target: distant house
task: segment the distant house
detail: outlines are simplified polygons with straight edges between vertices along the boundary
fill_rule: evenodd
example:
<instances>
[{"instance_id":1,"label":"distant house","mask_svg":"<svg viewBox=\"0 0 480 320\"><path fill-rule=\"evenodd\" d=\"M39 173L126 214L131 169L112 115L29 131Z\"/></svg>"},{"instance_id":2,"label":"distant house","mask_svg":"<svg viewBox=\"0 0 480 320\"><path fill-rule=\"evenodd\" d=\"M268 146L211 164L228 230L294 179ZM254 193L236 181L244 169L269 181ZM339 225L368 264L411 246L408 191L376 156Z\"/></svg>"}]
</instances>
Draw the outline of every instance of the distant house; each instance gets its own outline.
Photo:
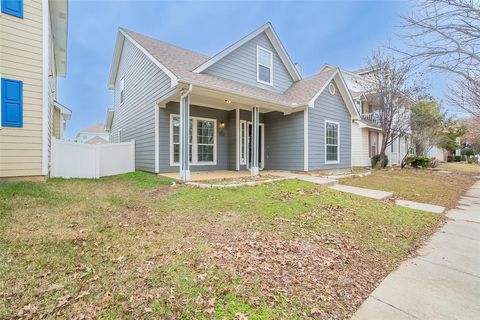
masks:
<instances>
[{"instance_id":1,"label":"distant house","mask_svg":"<svg viewBox=\"0 0 480 320\"><path fill-rule=\"evenodd\" d=\"M61 139L65 128L65 121L71 118L71 111L57 101L57 78L66 76L68 16L68 0L2 0L0 19L0 68L1 88L0 103L1 107L0 118L0 180L15 177L43 178L49 175L51 157L50 153L52 137Z\"/></svg>"},{"instance_id":2,"label":"distant house","mask_svg":"<svg viewBox=\"0 0 480 320\"><path fill-rule=\"evenodd\" d=\"M91 126L80 131L75 137L75 141L83 143L92 144L100 144L109 142L109 133L105 131L104 126L101 122Z\"/></svg>"}]
</instances>

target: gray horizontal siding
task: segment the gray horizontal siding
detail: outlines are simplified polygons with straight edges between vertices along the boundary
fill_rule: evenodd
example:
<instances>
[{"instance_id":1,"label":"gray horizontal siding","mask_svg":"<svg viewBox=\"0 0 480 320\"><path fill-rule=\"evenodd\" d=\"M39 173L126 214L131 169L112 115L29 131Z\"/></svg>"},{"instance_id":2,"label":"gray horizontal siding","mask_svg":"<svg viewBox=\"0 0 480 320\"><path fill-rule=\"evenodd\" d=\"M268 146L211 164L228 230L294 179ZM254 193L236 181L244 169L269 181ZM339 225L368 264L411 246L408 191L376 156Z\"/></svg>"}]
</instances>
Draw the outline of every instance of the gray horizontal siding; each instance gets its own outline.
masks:
<instances>
[{"instance_id":1,"label":"gray horizontal siding","mask_svg":"<svg viewBox=\"0 0 480 320\"><path fill-rule=\"evenodd\" d=\"M293 81L285 66L265 33L263 32L226 56L202 72L251 85L275 92L283 92L290 87ZM267 85L257 82L257 45L271 51L273 55L273 86Z\"/></svg>"},{"instance_id":2,"label":"gray horizontal siding","mask_svg":"<svg viewBox=\"0 0 480 320\"><path fill-rule=\"evenodd\" d=\"M304 170L304 112L298 112L288 115L278 112L271 112L264 115L265 131L265 169Z\"/></svg>"},{"instance_id":3,"label":"gray horizontal siding","mask_svg":"<svg viewBox=\"0 0 480 320\"><path fill-rule=\"evenodd\" d=\"M230 154L231 150L229 145L231 130L228 128L235 126L235 122L231 123L230 111L228 111L209 108L192 105L190 109L190 116L208 118L217 120L217 161L216 165L191 165L189 170L194 171L217 170L224 170L231 169L230 164L231 163ZM160 164L159 163L160 172L172 172L179 171L179 166L170 166L170 114L179 114L179 102L171 102L167 104L166 108L160 108L159 117L159 130ZM225 122L225 128L223 129L219 128L218 126L221 121Z\"/></svg>"},{"instance_id":4,"label":"gray horizontal siding","mask_svg":"<svg viewBox=\"0 0 480 320\"><path fill-rule=\"evenodd\" d=\"M308 109L308 115L309 153L309 170L319 170L345 168L351 167L351 116L342 97L339 92L337 86L335 95L331 95L327 89L318 97L314 104L314 108ZM340 163L336 164L325 164L325 119L340 123Z\"/></svg>"},{"instance_id":5,"label":"gray horizontal siding","mask_svg":"<svg viewBox=\"0 0 480 320\"><path fill-rule=\"evenodd\" d=\"M119 142L118 131L122 128L122 141L136 140L136 169L155 172L155 116L154 105L161 95L169 89L171 84L170 78L137 48L127 40L125 40L117 74L114 92L114 117L112 125L111 136L112 142ZM120 80L124 75L124 102L120 106Z\"/></svg>"}]
</instances>

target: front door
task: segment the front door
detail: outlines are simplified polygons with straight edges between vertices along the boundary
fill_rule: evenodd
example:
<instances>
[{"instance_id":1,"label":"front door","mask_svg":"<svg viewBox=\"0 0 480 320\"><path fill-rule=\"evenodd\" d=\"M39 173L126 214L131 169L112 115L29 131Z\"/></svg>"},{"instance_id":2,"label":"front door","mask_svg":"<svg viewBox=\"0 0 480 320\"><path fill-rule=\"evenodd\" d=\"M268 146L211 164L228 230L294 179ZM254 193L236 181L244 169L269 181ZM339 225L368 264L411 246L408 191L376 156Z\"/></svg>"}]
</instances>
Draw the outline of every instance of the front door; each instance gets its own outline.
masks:
<instances>
[{"instance_id":1,"label":"front door","mask_svg":"<svg viewBox=\"0 0 480 320\"><path fill-rule=\"evenodd\" d=\"M391 158L390 160L392 165L398 165L399 163L399 138L395 138L397 139L394 139L390 146L391 150L390 154Z\"/></svg>"},{"instance_id":2,"label":"front door","mask_svg":"<svg viewBox=\"0 0 480 320\"><path fill-rule=\"evenodd\" d=\"M259 125L259 135L258 156L259 168L263 170L264 164L264 124L262 123L260 124ZM248 122L247 139L247 167L249 168L251 167L252 159L252 127L253 127L251 122Z\"/></svg>"}]
</instances>

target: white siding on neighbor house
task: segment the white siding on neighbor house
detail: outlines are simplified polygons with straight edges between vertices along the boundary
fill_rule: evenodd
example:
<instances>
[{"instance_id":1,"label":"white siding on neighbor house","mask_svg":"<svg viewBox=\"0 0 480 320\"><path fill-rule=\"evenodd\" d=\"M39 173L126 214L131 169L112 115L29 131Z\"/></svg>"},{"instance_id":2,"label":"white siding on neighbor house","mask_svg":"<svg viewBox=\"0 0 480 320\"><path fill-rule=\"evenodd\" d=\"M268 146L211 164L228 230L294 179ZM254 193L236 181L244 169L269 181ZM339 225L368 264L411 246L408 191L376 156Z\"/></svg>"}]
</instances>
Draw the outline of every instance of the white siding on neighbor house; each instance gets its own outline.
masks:
<instances>
[{"instance_id":1,"label":"white siding on neighbor house","mask_svg":"<svg viewBox=\"0 0 480 320\"><path fill-rule=\"evenodd\" d=\"M42 175L42 91L42 59L43 55L42 24L42 0L37 0L23 1L24 11L23 19L3 13L0 16L0 71L1 77L23 81L23 128L0 127L0 177L25 176Z\"/></svg>"},{"instance_id":2,"label":"white siding on neighbor house","mask_svg":"<svg viewBox=\"0 0 480 320\"><path fill-rule=\"evenodd\" d=\"M369 147L368 136L369 138L368 132L369 130L365 128L359 128L359 125L356 123L352 123L352 166L361 167L366 167L371 166L371 160L369 156Z\"/></svg>"},{"instance_id":3,"label":"white siding on neighbor house","mask_svg":"<svg viewBox=\"0 0 480 320\"><path fill-rule=\"evenodd\" d=\"M265 33L263 32L224 57L202 72L212 75L221 77L262 88L270 91L283 92L289 88L293 82L293 80L279 56ZM273 69L272 86L257 82L257 45L272 52L273 56Z\"/></svg>"},{"instance_id":4,"label":"white siding on neighbor house","mask_svg":"<svg viewBox=\"0 0 480 320\"><path fill-rule=\"evenodd\" d=\"M122 129L122 142L135 140L136 152L136 169L155 172L155 104L162 95L170 88L171 82L168 76L136 47L130 41L125 40L116 78L115 82L114 97L114 115L111 132L111 142L119 142L118 131ZM120 81L124 76L124 102L120 104Z\"/></svg>"}]
</instances>

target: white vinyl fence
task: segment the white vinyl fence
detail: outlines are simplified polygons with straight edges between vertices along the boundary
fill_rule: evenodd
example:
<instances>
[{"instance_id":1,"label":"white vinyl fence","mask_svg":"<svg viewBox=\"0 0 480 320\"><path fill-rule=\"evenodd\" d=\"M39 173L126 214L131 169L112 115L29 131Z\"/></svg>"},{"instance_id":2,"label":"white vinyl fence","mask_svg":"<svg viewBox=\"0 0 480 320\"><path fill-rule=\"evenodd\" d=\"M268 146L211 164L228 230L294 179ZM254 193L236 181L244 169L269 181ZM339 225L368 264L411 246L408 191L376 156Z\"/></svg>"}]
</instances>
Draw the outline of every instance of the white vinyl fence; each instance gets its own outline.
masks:
<instances>
[{"instance_id":1,"label":"white vinyl fence","mask_svg":"<svg viewBox=\"0 0 480 320\"><path fill-rule=\"evenodd\" d=\"M76 178L97 178L131 172L135 171L135 142L133 141L122 143L116 143L92 145L52 139L51 158L51 177Z\"/></svg>"}]
</instances>

